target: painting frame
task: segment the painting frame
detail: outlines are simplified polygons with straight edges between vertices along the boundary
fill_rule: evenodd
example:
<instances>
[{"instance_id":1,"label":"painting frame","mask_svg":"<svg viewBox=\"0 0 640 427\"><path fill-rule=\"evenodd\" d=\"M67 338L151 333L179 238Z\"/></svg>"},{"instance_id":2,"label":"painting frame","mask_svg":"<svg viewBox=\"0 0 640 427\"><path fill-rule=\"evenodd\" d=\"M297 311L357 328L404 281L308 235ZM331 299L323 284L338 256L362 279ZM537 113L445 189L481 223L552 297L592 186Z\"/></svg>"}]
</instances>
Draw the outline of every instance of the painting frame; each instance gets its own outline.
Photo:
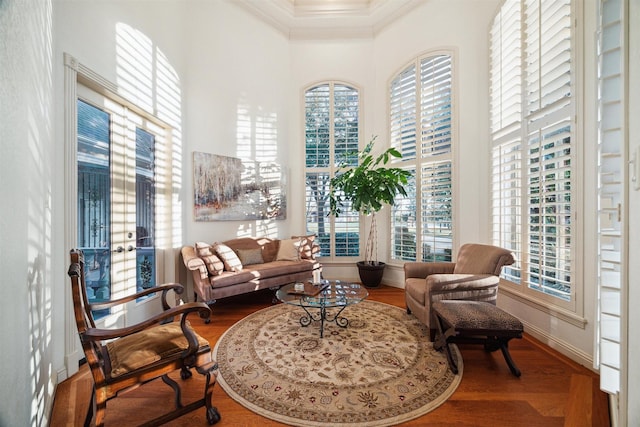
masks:
<instances>
[{"instance_id":1,"label":"painting frame","mask_svg":"<svg viewBox=\"0 0 640 427\"><path fill-rule=\"evenodd\" d=\"M193 208L195 221L235 221L258 220L281 220L286 219L287 200L286 195L286 174L283 168L276 162L261 162L214 154L193 151Z\"/></svg>"}]
</instances>

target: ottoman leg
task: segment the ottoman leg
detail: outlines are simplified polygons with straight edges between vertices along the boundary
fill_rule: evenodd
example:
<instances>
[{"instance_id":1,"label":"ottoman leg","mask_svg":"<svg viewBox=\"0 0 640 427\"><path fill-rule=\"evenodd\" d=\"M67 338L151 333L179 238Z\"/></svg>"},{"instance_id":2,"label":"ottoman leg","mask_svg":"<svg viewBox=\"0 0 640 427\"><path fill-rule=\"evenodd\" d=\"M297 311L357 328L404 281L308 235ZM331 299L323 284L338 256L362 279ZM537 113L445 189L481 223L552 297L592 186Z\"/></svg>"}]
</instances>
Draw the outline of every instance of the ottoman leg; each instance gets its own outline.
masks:
<instances>
[{"instance_id":1,"label":"ottoman leg","mask_svg":"<svg viewBox=\"0 0 640 427\"><path fill-rule=\"evenodd\" d=\"M437 332L435 340L433 345L435 350L439 351L444 348L448 363L450 368L454 374L458 374L458 370L456 361L454 361L452 352L451 351L448 340L449 337L455 335L455 328L450 328L445 331L443 325L442 320L440 316L436 315Z\"/></svg>"},{"instance_id":2,"label":"ottoman leg","mask_svg":"<svg viewBox=\"0 0 640 427\"><path fill-rule=\"evenodd\" d=\"M512 359L508 347L508 339L504 340L500 340L500 348L504 357L504 358L508 365L510 370L514 376L519 377L521 376L521 372Z\"/></svg>"}]
</instances>

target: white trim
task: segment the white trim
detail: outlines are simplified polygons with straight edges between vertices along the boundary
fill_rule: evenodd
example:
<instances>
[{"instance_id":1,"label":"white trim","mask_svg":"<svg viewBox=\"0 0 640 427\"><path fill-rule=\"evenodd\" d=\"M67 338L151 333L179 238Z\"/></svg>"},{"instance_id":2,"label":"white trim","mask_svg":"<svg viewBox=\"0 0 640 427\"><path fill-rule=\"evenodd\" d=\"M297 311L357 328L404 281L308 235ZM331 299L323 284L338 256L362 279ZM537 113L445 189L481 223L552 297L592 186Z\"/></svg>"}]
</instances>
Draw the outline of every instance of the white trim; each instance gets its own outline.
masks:
<instances>
[{"instance_id":1,"label":"white trim","mask_svg":"<svg viewBox=\"0 0 640 427\"><path fill-rule=\"evenodd\" d=\"M65 171L64 175L65 187L65 231L64 235L65 247L69 249L75 247L77 240L77 227L73 226L77 223L77 169L75 165L77 161L77 153L75 141L77 141L77 92L78 60L65 52L64 57L64 108L65 114L64 123ZM83 356L80 350L78 334L75 318L74 307L71 292L71 287L67 285L65 289L65 353L64 357L66 376L70 377L79 370L78 362ZM68 285L69 279L65 276L64 283ZM65 263L69 258L65 256Z\"/></svg>"}]
</instances>

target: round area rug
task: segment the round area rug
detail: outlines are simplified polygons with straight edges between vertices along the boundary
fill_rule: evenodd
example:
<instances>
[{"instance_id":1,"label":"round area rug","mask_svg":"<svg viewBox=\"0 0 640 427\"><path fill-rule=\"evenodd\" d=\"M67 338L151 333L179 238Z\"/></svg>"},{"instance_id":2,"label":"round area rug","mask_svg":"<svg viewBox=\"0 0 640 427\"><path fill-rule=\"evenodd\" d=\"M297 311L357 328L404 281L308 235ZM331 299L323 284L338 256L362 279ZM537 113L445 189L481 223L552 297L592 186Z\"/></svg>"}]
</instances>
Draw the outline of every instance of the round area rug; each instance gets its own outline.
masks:
<instances>
[{"instance_id":1,"label":"round area rug","mask_svg":"<svg viewBox=\"0 0 640 427\"><path fill-rule=\"evenodd\" d=\"M218 383L235 400L252 411L271 419L291 425L308 426L389 426L421 416L442 404L456 389L462 378L462 359L456 345L451 346L459 365L459 375L454 375L449 368L444 353L436 352L428 338L428 330L413 317L400 308L377 302L365 301L344 309L341 315L350 321L345 329L334 322L325 322L324 338L320 338L319 321L313 321L308 327L301 326L300 319L304 312L301 308L282 303L259 311L234 324L218 341L214 349L214 355L219 365Z\"/></svg>"}]
</instances>

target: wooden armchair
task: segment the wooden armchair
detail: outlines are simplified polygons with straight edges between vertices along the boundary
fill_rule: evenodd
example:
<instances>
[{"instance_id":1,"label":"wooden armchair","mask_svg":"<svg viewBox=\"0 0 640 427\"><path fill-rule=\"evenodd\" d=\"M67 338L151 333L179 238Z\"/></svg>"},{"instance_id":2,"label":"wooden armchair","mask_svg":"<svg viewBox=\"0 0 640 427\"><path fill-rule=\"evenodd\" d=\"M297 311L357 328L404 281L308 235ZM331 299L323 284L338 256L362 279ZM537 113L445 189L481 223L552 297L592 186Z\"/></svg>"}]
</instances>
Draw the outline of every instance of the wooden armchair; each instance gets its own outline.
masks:
<instances>
[{"instance_id":1,"label":"wooden armchair","mask_svg":"<svg viewBox=\"0 0 640 427\"><path fill-rule=\"evenodd\" d=\"M160 425L206 405L206 417L209 424L215 424L220 418L218 411L211 403L212 391L217 373L217 365L213 359L209 343L194 332L187 321L187 314L194 312L207 318L211 311L205 303L192 303L171 307L167 302L167 294L170 289L180 295L184 290L181 284L164 284L120 299L98 304L90 304L86 295L84 257L81 250L71 250L71 266L68 273L71 279L75 318L81 343L94 380L92 400L85 421L85 426L90 425L95 405L95 426L103 426L107 401L117 396L119 392L160 378L175 391L175 409L150 421L145 425ZM91 311L105 309L132 301L142 296L160 292L164 312L135 325L117 329L97 329ZM181 379L186 380L192 376L191 367L205 377L204 397L186 405L182 405L180 385L167 374L180 370ZM174 323L174 318L180 318Z\"/></svg>"},{"instance_id":2,"label":"wooden armchair","mask_svg":"<svg viewBox=\"0 0 640 427\"><path fill-rule=\"evenodd\" d=\"M441 300L459 300L484 301L496 305L500 273L503 266L513 264L515 261L511 252L499 247L488 245L469 243L460 247L456 262L408 262L404 264L405 288L405 297L408 314L412 313L424 324L429 327L432 341L436 331L436 320L431 307L433 302Z\"/></svg>"}]
</instances>

